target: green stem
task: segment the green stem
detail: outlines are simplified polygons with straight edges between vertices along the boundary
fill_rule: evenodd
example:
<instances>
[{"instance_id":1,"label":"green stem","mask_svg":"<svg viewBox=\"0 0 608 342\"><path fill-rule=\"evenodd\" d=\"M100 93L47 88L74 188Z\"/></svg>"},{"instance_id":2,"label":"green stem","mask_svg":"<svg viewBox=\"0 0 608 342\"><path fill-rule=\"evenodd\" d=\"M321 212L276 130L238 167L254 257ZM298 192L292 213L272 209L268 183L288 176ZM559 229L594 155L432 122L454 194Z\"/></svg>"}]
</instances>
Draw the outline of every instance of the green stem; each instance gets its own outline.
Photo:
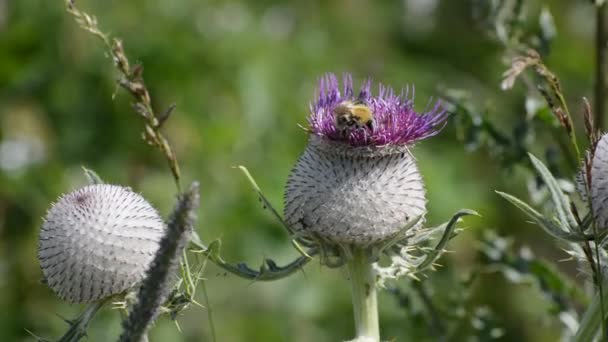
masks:
<instances>
[{"instance_id":1,"label":"green stem","mask_svg":"<svg viewBox=\"0 0 608 342\"><path fill-rule=\"evenodd\" d=\"M593 222L593 229L596 239L594 243L597 262L595 267L596 269L596 275L598 290L598 294L600 299L599 304L600 309L599 311L601 319L602 340L606 342L606 324L605 320L606 316L604 305L606 298L604 294L605 292L603 289L604 279L600 256L598 239L599 235L597 231L597 225L595 219ZM592 206L589 207L593 210Z\"/></svg>"},{"instance_id":2,"label":"green stem","mask_svg":"<svg viewBox=\"0 0 608 342\"><path fill-rule=\"evenodd\" d=\"M570 139L573 146L575 150L577 160L581 160L581 155L580 150L578 146L575 129L574 128L574 124L564 96L563 95L560 90L561 89L554 84L554 91L561 105L564 110L569 121L571 126L569 134Z\"/></svg>"},{"instance_id":3,"label":"green stem","mask_svg":"<svg viewBox=\"0 0 608 342\"><path fill-rule=\"evenodd\" d=\"M208 318L212 340L213 342L217 341L214 323L213 316L213 314L208 295L205 282L204 279L202 283L202 288L205 301L205 303L207 310Z\"/></svg>"},{"instance_id":4,"label":"green stem","mask_svg":"<svg viewBox=\"0 0 608 342\"><path fill-rule=\"evenodd\" d=\"M88 304L82 313L76 319L72 321L67 321L70 325L69 330L57 341L62 342L76 342L78 341L87 335L86 332L89 323L98 311L100 309L108 302L108 299L104 299L93 303Z\"/></svg>"},{"instance_id":5,"label":"green stem","mask_svg":"<svg viewBox=\"0 0 608 342\"><path fill-rule=\"evenodd\" d=\"M601 326L604 319L602 318L603 312L601 303L608 300L608 293L604 292L602 296L598 291L594 297L591 304L587 309L584 314L573 342L583 342L592 341L597 334Z\"/></svg>"},{"instance_id":6,"label":"green stem","mask_svg":"<svg viewBox=\"0 0 608 342\"><path fill-rule=\"evenodd\" d=\"M596 127L602 130L604 125L604 114L605 102L604 94L606 87L606 46L607 40L605 28L605 3L596 6L596 24L595 47L596 52L595 89L595 104L594 108L595 114L595 123Z\"/></svg>"},{"instance_id":7,"label":"green stem","mask_svg":"<svg viewBox=\"0 0 608 342\"><path fill-rule=\"evenodd\" d=\"M347 264L352 288L352 293L353 307L356 331L356 337L353 341L379 341L380 335L377 305L376 282L375 275L369 258L369 254L367 250L354 248L352 253L353 257Z\"/></svg>"}]
</instances>

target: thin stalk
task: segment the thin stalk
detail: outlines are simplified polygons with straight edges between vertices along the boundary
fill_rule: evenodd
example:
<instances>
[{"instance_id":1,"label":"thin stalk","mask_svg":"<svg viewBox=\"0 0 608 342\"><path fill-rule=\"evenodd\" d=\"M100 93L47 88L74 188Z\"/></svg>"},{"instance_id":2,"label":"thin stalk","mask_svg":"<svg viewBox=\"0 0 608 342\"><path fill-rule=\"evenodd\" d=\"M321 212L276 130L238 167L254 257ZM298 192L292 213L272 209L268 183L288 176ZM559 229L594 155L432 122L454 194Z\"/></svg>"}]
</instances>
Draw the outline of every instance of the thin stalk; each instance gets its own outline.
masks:
<instances>
[{"instance_id":1,"label":"thin stalk","mask_svg":"<svg viewBox=\"0 0 608 342\"><path fill-rule=\"evenodd\" d=\"M377 303L376 280L372 265L369 259L369 254L367 250L363 249L354 248L352 252L352 258L347 264L351 285L356 334L354 341L379 341L380 337Z\"/></svg>"},{"instance_id":2,"label":"thin stalk","mask_svg":"<svg viewBox=\"0 0 608 342\"><path fill-rule=\"evenodd\" d=\"M605 11L605 3L602 3L596 6L596 23L595 46L596 58L595 81L595 95L594 102L595 122L598 128L602 131L604 124L605 101L604 94L606 87L606 43L607 41L605 25L606 18Z\"/></svg>"},{"instance_id":3,"label":"thin stalk","mask_svg":"<svg viewBox=\"0 0 608 342\"><path fill-rule=\"evenodd\" d=\"M181 193L180 176L180 168L175 154L168 141L160 131L164 123L173 111L176 106L172 105L162 113L156 113L152 106L152 99L143 79L143 66L138 64L133 66L130 63L125 53L123 45L120 39L113 38L102 32L95 17L78 9L75 4L75 0L64 0L67 12L72 15L80 27L92 34L102 41L117 70L121 75L117 83L132 95L135 101L133 105L136 112L144 121L144 130L142 136L146 142L155 147L162 153L167 161L173 176L179 194Z\"/></svg>"},{"instance_id":4,"label":"thin stalk","mask_svg":"<svg viewBox=\"0 0 608 342\"><path fill-rule=\"evenodd\" d=\"M602 302L608 300L608 294L604 293L603 296L598 293L597 292L590 305L585 312L581 321L576 335L574 338L573 342L582 342L593 341L598 332L598 330L601 326L605 318L602 312Z\"/></svg>"},{"instance_id":5,"label":"thin stalk","mask_svg":"<svg viewBox=\"0 0 608 342\"><path fill-rule=\"evenodd\" d=\"M553 85L556 96L561 105L564 110L569 121L571 125L573 125L572 115L571 115L569 110L564 96L561 92L559 86ZM580 150L578 146L575 130L573 126L572 126L569 135L572 144L575 150L576 154L577 160L581 160L581 155Z\"/></svg>"},{"instance_id":6,"label":"thin stalk","mask_svg":"<svg viewBox=\"0 0 608 342\"><path fill-rule=\"evenodd\" d=\"M208 318L212 340L213 342L217 342L216 334L213 317L213 314L208 295L205 282L204 279L201 284L206 307L207 309Z\"/></svg>"},{"instance_id":7,"label":"thin stalk","mask_svg":"<svg viewBox=\"0 0 608 342\"><path fill-rule=\"evenodd\" d=\"M597 282L599 290L599 294L600 302L599 300L600 310L601 324L602 331L601 335L603 341L606 341L606 322L605 320L606 316L604 306L605 298L603 286L604 280L602 269L599 248L599 242L598 238L597 225L594 219L593 225L594 235L596 236L596 240L594 242L596 258L597 258L596 271Z\"/></svg>"},{"instance_id":8,"label":"thin stalk","mask_svg":"<svg viewBox=\"0 0 608 342\"><path fill-rule=\"evenodd\" d=\"M440 318L438 311L429 295L426 291L424 287L422 282L418 281L413 281L413 288L417 291L422 302L425 306L430 317L429 328L431 334L435 337L437 341L442 342L447 341L446 330Z\"/></svg>"},{"instance_id":9,"label":"thin stalk","mask_svg":"<svg viewBox=\"0 0 608 342\"><path fill-rule=\"evenodd\" d=\"M603 287L604 283L604 277L602 269L599 247L600 238L597 225L595 217L592 222L592 228L594 237L595 235L594 246L594 250L596 257L597 263L594 264L592 259L590 262L591 267L595 274L595 278L597 285L599 291L590 308L595 304L595 299L599 297L599 310L597 314L600 318L600 322L602 333L601 332L602 341L606 341L606 331L604 301L605 303L605 292ZM588 198L588 203L590 210L592 214L594 213L593 202L591 199L591 196L587 196ZM591 189L588 187L588 193L591 194Z\"/></svg>"}]
</instances>

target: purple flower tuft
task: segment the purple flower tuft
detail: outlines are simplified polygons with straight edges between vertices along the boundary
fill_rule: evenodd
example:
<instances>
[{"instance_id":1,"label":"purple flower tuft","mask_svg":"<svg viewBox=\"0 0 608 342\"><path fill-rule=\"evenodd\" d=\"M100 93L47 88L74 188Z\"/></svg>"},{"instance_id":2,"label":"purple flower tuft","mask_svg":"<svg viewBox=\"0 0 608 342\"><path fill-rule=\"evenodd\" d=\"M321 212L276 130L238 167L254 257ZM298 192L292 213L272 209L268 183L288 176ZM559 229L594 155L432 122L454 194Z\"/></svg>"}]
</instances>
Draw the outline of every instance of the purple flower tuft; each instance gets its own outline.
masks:
<instances>
[{"instance_id":1,"label":"purple flower tuft","mask_svg":"<svg viewBox=\"0 0 608 342\"><path fill-rule=\"evenodd\" d=\"M370 79L364 82L356 97L353 88L352 76L348 73L344 74L342 83L343 87L341 92L337 78L333 73L328 73L319 80L318 96L315 102L310 105L311 114L308 120L313 134L332 140L346 142L353 146L409 145L426 138L436 135L441 129L447 118L448 114L438 100L430 111L420 114L414 111L414 89L410 98L409 87L398 95L390 88L379 84L378 96L372 96ZM334 108L345 101L364 104L370 108L373 113L374 119L373 129L365 127L350 130L346 133L337 129L334 114Z\"/></svg>"}]
</instances>

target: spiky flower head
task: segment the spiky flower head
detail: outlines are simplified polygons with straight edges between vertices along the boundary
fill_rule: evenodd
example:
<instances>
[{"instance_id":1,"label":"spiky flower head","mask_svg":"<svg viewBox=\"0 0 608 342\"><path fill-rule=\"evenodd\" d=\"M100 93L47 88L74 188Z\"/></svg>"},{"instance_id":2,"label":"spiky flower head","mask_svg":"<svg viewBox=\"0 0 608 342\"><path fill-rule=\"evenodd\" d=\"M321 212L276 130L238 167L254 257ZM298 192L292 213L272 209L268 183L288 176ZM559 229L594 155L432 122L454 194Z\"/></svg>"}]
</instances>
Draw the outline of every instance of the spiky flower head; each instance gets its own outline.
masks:
<instances>
[{"instance_id":1,"label":"spiky flower head","mask_svg":"<svg viewBox=\"0 0 608 342\"><path fill-rule=\"evenodd\" d=\"M587 170L587 163L584 163L583 166L576 175L575 181L577 189L583 200L587 201L588 192L591 194L591 203L594 215L598 228L608 228L608 134L604 134L588 152L590 166Z\"/></svg>"},{"instance_id":2,"label":"spiky flower head","mask_svg":"<svg viewBox=\"0 0 608 342\"><path fill-rule=\"evenodd\" d=\"M390 88L380 85L378 96L372 96L370 80L364 83L358 95L354 94L351 75L345 75L341 92L336 76L330 73L320 80L317 100L310 106L311 112L309 119L311 135L308 146L295 165L287 182L285 196L285 216L287 224L299 234L341 245L367 246L386 241L402 231L412 220L424 217L426 210L426 201L423 181L409 147L416 142L437 134L448 116L438 102L429 113L421 114L414 111L412 99L407 92L397 95ZM337 121L336 109L345 104L363 105L371 111L374 123L368 126L357 125L344 129Z\"/></svg>"},{"instance_id":3,"label":"spiky flower head","mask_svg":"<svg viewBox=\"0 0 608 342\"><path fill-rule=\"evenodd\" d=\"M61 299L75 303L91 302L124 292L142 280L148 267L153 259L165 230L165 226L158 212L141 196L128 188L105 184L96 184L87 186L62 196L47 212L40 234L38 258L47 284Z\"/></svg>"}]
</instances>

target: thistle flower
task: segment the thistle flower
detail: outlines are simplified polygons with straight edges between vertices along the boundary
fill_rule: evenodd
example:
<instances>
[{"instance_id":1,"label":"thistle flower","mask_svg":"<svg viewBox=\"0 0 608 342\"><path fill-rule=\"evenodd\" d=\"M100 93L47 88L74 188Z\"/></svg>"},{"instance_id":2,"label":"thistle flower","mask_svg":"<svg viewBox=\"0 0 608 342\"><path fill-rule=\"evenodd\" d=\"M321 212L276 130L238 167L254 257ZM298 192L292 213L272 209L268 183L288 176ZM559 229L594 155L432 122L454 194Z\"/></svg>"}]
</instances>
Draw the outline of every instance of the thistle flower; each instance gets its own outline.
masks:
<instances>
[{"instance_id":1,"label":"thistle flower","mask_svg":"<svg viewBox=\"0 0 608 342\"><path fill-rule=\"evenodd\" d=\"M415 160L408 150L414 143L437 134L448 116L438 101L428 113L418 114L413 107L413 90L411 98L407 90L398 95L392 89L380 85L377 97L371 94L371 81L366 81L355 96L351 75L345 74L341 90L335 75L329 74L320 79L317 99L310 105L310 137L308 146L297 162L288 179L285 194L285 220L295 232L305 236L316 237L332 243L367 246L385 241L397 234L412 220L424 217L426 210L426 202L424 185ZM373 125L357 125L344 129L336 122L336 109L351 104L366 107L373 115ZM424 220L422 218L414 228L420 227Z\"/></svg>"},{"instance_id":2,"label":"thistle flower","mask_svg":"<svg viewBox=\"0 0 608 342\"><path fill-rule=\"evenodd\" d=\"M141 196L124 187L104 184L88 185L63 196L48 210L41 229L38 256L44 276L49 287L63 300L80 303L91 302L124 292L141 281L159 246L159 242L164 234L165 226L157 211Z\"/></svg>"}]
</instances>

